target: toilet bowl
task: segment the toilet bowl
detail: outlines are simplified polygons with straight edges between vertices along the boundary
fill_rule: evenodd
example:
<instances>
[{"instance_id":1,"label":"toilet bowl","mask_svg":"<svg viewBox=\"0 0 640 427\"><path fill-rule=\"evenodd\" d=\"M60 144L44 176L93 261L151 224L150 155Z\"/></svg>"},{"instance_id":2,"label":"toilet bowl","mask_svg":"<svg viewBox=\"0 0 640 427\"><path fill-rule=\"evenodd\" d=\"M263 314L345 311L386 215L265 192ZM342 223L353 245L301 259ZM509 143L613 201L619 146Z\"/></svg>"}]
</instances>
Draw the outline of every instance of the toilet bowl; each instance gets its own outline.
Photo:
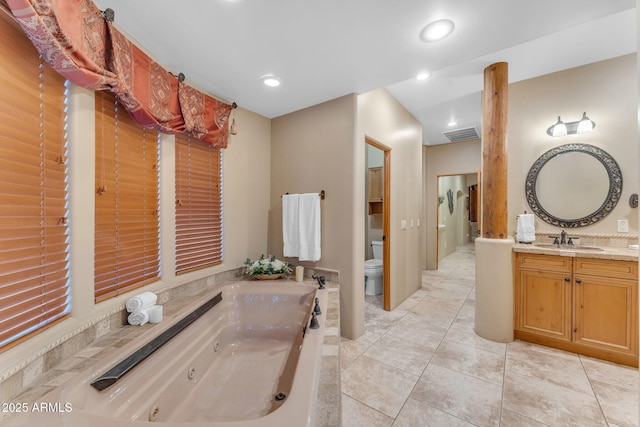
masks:
<instances>
[{"instance_id":1,"label":"toilet bowl","mask_svg":"<svg viewBox=\"0 0 640 427\"><path fill-rule=\"evenodd\" d=\"M365 274L366 278L365 283L365 295L378 295L382 293L383 285L383 270L382 249L383 241L372 241L371 245L373 249L374 258L365 261Z\"/></svg>"}]
</instances>

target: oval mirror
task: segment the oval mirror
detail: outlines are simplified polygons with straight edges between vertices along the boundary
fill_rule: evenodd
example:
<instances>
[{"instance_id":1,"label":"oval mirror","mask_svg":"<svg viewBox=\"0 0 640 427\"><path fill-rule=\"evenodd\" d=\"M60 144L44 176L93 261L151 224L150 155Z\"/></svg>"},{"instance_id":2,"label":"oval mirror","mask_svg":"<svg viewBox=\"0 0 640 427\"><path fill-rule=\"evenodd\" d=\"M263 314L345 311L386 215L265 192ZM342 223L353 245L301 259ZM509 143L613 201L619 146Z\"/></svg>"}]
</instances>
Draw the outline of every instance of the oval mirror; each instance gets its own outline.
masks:
<instances>
[{"instance_id":1,"label":"oval mirror","mask_svg":"<svg viewBox=\"0 0 640 427\"><path fill-rule=\"evenodd\" d=\"M594 146L574 143L560 146L545 152L532 166L527 176L525 186L525 196L529 205L534 213L545 222L559 227L576 228L591 225L601 220L609 214L618 203L622 190L622 174L616 161L606 152Z\"/></svg>"}]
</instances>

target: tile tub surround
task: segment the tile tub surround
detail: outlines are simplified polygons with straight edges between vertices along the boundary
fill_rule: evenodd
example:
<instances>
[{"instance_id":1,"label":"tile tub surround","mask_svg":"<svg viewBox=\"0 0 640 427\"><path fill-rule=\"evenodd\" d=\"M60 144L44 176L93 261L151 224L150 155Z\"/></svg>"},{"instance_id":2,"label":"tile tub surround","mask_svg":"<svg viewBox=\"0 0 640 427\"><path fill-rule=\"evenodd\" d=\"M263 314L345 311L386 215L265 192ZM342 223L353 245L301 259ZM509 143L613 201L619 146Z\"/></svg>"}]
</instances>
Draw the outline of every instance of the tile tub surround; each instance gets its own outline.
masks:
<instances>
[{"instance_id":1,"label":"tile tub surround","mask_svg":"<svg viewBox=\"0 0 640 427\"><path fill-rule=\"evenodd\" d=\"M448 426L637 426L640 379L636 369L524 342L496 343L482 338L474 333L475 305L475 261L473 246L469 245L440 261L439 270L423 272L422 287L392 312L383 311L378 300L368 298L365 307L365 335L356 340L342 339L343 426L378 426L383 427ZM397 376L387 374L391 372L400 372Z\"/></svg>"},{"instance_id":2,"label":"tile tub surround","mask_svg":"<svg viewBox=\"0 0 640 427\"><path fill-rule=\"evenodd\" d=\"M26 403L30 406L51 390L61 385L114 350L135 339L156 325L133 326L126 324L126 312L112 315L117 320L113 320L113 329L99 337L95 337L93 332L79 334L77 338L72 338L57 346L54 352L48 352L13 375L0 385L0 403ZM316 412L317 426L335 426L340 414L339 335L339 285L334 282L327 282L328 306L325 321L326 325L321 366L321 374ZM232 273L226 272L225 279L208 280L211 283L191 283L167 291L169 295L159 293L159 301L163 301L164 317L171 316L195 298L228 281L244 275L244 267ZM9 416L9 412L0 412L0 421ZM52 365L44 372L43 367L48 364ZM309 283L315 282L308 278Z\"/></svg>"}]
</instances>

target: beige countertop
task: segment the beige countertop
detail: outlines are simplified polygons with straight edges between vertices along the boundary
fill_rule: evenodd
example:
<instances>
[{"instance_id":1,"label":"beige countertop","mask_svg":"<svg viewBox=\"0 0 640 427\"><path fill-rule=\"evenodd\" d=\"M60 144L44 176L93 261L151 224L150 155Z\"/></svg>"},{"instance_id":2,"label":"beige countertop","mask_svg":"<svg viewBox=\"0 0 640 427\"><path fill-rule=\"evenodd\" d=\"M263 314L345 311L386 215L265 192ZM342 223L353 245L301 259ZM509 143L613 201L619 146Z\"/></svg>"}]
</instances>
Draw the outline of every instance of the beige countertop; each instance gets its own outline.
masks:
<instances>
[{"instance_id":1,"label":"beige countertop","mask_svg":"<svg viewBox=\"0 0 640 427\"><path fill-rule=\"evenodd\" d=\"M560 246L544 243L533 243L529 244L519 243L515 244L513 251L515 252L565 256L572 257L578 257L608 259L627 261L638 261L640 251L637 249L631 249L623 247L588 246L584 245L572 246Z\"/></svg>"}]
</instances>

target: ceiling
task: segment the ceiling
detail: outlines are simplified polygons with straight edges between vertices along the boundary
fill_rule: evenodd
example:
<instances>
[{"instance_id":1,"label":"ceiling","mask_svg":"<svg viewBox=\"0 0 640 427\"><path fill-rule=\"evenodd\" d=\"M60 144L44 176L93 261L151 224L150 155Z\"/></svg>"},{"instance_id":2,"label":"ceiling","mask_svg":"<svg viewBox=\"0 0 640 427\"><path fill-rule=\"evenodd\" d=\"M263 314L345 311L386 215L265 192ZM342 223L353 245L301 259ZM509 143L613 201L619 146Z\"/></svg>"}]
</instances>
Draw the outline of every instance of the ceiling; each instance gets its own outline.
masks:
<instances>
[{"instance_id":1,"label":"ceiling","mask_svg":"<svg viewBox=\"0 0 640 427\"><path fill-rule=\"evenodd\" d=\"M481 133L481 95L484 67L496 62L509 62L509 81L514 82L630 53L636 51L636 23L635 0L455 0L191 0L179 3L173 0L93 0L100 9L114 8L116 24L169 71L186 74L186 82L210 94L267 117L272 118L351 93L363 93L384 87L423 124L423 144L432 145L448 142L441 132L476 126ZM420 30L428 23L443 17L455 21L455 31L441 42L424 43L419 37ZM260 78L272 74L282 80L279 87L266 87ZM425 70L433 74L428 80L418 81L414 77ZM446 126L454 118L457 125Z\"/></svg>"}]
</instances>

